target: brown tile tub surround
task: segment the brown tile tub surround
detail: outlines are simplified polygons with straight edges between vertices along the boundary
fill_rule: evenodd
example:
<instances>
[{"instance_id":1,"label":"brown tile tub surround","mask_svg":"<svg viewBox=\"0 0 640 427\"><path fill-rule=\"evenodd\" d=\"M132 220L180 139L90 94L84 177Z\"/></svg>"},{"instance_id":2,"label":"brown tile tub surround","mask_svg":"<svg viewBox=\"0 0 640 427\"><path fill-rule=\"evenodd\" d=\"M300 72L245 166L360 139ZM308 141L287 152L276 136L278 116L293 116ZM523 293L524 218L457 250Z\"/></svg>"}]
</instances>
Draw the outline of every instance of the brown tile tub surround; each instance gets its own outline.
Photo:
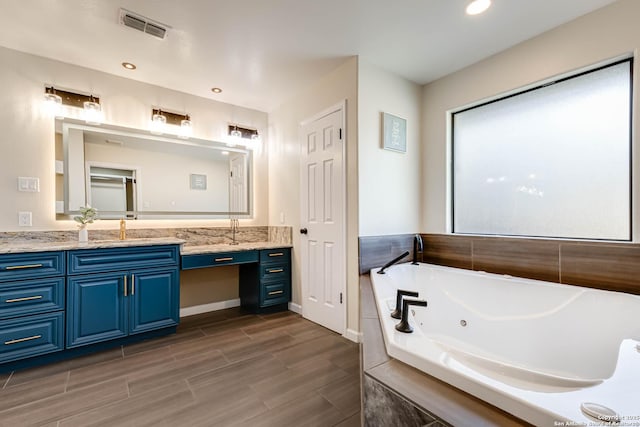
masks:
<instances>
[{"instance_id":1,"label":"brown tile tub surround","mask_svg":"<svg viewBox=\"0 0 640 427\"><path fill-rule=\"evenodd\" d=\"M359 237L359 268L360 274L367 273L370 269L382 266L397 256L401 255L405 251L411 252L404 260L411 260L413 249L413 239L416 234L403 234L401 235L373 236L363 236Z\"/></svg>"},{"instance_id":2,"label":"brown tile tub surround","mask_svg":"<svg viewBox=\"0 0 640 427\"><path fill-rule=\"evenodd\" d=\"M532 239L508 237L488 237L435 234L421 234L424 244L423 262L434 264L516 276L553 282L636 294L640 294L640 244L628 243L574 241L555 239Z\"/></svg>"}]
</instances>

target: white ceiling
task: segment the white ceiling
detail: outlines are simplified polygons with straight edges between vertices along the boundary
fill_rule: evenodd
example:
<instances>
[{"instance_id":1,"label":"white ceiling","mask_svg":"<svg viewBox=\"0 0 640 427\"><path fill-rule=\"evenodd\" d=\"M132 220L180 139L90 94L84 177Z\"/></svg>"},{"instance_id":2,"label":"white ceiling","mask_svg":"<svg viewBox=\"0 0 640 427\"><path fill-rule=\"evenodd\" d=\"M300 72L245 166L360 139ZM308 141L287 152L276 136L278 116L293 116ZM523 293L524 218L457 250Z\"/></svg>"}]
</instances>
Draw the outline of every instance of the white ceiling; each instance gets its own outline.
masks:
<instances>
[{"instance_id":1,"label":"white ceiling","mask_svg":"<svg viewBox=\"0 0 640 427\"><path fill-rule=\"evenodd\" d=\"M484 15L468 16L463 11L469 0L92 0L3 0L0 15L0 45L10 48L209 98L268 112L303 87L336 67L349 57L354 55L415 82L423 84L462 68L570 20L610 3L615 0L494 0L491 8ZM166 39L160 40L118 24L118 12L121 7L173 27ZM135 63L139 69L127 72L120 64L124 61ZM215 95L210 90L214 86L222 87L223 93Z\"/></svg>"}]
</instances>

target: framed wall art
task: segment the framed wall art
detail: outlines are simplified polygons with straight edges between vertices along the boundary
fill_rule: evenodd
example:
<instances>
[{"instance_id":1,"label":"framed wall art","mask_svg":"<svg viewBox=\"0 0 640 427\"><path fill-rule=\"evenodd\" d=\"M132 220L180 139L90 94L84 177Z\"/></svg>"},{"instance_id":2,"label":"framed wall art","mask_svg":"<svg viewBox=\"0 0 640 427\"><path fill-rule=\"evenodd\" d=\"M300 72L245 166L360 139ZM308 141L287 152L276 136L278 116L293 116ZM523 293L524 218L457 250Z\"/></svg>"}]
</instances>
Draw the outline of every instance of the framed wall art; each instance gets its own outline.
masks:
<instances>
[{"instance_id":1,"label":"framed wall art","mask_svg":"<svg viewBox=\"0 0 640 427\"><path fill-rule=\"evenodd\" d=\"M405 153L406 151L406 139L407 123L406 119L388 113L382 112L382 124L383 148L389 150Z\"/></svg>"}]
</instances>

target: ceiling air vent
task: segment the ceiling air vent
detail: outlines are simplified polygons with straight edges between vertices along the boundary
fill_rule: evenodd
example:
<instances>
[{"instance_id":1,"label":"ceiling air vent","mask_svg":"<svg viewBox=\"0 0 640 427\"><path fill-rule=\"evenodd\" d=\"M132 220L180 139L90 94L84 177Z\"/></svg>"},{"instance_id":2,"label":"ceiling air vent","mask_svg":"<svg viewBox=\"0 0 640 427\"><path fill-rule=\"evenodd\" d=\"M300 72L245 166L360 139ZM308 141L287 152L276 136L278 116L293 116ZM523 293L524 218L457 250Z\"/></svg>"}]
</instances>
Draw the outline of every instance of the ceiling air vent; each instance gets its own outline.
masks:
<instances>
[{"instance_id":1,"label":"ceiling air vent","mask_svg":"<svg viewBox=\"0 0 640 427\"><path fill-rule=\"evenodd\" d=\"M167 32L170 27L166 25L152 20L143 16L124 9L120 9L120 23L123 25L146 33L157 38L164 39L166 38Z\"/></svg>"}]
</instances>

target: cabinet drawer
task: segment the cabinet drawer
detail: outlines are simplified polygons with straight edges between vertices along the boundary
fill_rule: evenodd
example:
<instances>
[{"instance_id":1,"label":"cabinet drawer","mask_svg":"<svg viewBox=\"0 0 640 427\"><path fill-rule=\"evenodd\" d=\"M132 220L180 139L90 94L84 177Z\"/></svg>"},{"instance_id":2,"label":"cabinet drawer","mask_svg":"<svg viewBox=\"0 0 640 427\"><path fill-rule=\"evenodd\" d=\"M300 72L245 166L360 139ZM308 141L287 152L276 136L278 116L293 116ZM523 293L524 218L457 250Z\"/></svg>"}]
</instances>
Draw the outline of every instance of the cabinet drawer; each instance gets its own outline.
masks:
<instances>
[{"instance_id":1,"label":"cabinet drawer","mask_svg":"<svg viewBox=\"0 0 640 427\"><path fill-rule=\"evenodd\" d=\"M178 245L169 245L165 246L155 246L80 250L69 251L68 256L68 275L78 274L136 269L151 267L172 266L177 266L179 259L179 249Z\"/></svg>"},{"instance_id":2,"label":"cabinet drawer","mask_svg":"<svg viewBox=\"0 0 640 427\"><path fill-rule=\"evenodd\" d=\"M64 275L65 271L64 256L64 252L60 251L54 252L23 253L17 254L0 254L0 281L27 279L41 277Z\"/></svg>"},{"instance_id":3,"label":"cabinet drawer","mask_svg":"<svg viewBox=\"0 0 640 427\"><path fill-rule=\"evenodd\" d=\"M277 304L287 303L290 298L290 283L287 279L283 281L264 283L261 287L261 302L260 306L264 307Z\"/></svg>"},{"instance_id":4,"label":"cabinet drawer","mask_svg":"<svg viewBox=\"0 0 640 427\"><path fill-rule=\"evenodd\" d=\"M286 263L281 263L275 264L260 265L260 273L261 279L266 281L275 280L284 280L290 278L290 264Z\"/></svg>"},{"instance_id":5,"label":"cabinet drawer","mask_svg":"<svg viewBox=\"0 0 640 427\"><path fill-rule=\"evenodd\" d=\"M62 312L48 314L31 316L8 320L0 321L0 363L16 360L61 350L64 348L64 318Z\"/></svg>"},{"instance_id":6,"label":"cabinet drawer","mask_svg":"<svg viewBox=\"0 0 640 427\"><path fill-rule=\"evenodd\" d=\"M249 263L258 263L258 251L252 250L250 251L227 252L221 253L215 253L192 255L186 255L182 256L182 270L216 266L221 265L227 265Z\"/></svg>"},{"instance_id":7,"label":"cabinet drawer","mask_svg":"<svg viewBox=\"0 0 640 427\"><path fill-rule=\"evenodd\" d=\"M275 249L268 249L260 251L260 263L275 262L283 262L290 263L290 248L277 248Z\"/></svg>"},{"instance_id":8,"label":"cabinet drawer","mask_svg":"<svg viewBox=\"0 0 640 427\"><path fill-rule=\"evenodd\" d=\"M24 315L41 313L59 310L63 310L65 306L64 277L59 278L41 279L17 282L0 283L0 319L4 319Z\"/></svg>"}]
</instances>

